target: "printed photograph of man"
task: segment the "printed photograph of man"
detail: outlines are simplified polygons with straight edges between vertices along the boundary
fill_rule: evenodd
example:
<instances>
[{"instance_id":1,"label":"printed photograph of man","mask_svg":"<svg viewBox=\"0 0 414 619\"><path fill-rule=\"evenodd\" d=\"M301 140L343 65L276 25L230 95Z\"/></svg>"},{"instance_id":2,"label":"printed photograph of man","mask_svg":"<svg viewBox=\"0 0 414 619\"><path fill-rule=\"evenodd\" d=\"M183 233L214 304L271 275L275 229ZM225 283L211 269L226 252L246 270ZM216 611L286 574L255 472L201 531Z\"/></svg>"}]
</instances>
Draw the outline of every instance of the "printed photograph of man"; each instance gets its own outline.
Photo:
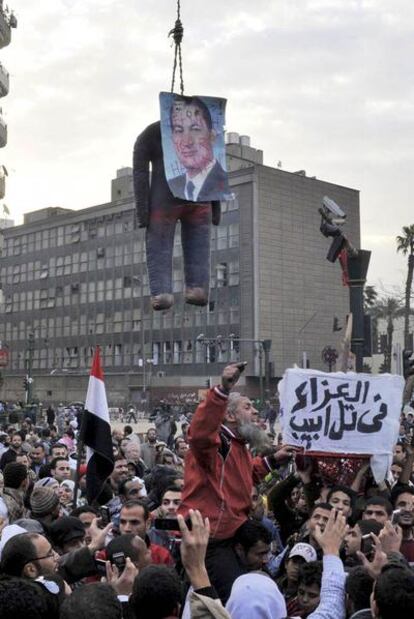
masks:
<instances>
[{"instance_id":1,"label":"printed photograph of man","mask_svg":"<svg viewBox=\"0 0 414 619\"><path fill-rule=\"evenodd\" d=\"M167 93L161 93L160 98L166 96L168 100L162 100L161 111L161 121L164 157L167 180L173 194L177 197L196 202L203 202L223 199L225 195L229 193L227 173L221 162L225 163L225 155L223 133L224 110L225 100L221 99L194 97L184 97ZM209 99L214 103L209 106L204 99ZM165 116L168 109L168 116L167 124Z\"/></svg>"}]
</instances>

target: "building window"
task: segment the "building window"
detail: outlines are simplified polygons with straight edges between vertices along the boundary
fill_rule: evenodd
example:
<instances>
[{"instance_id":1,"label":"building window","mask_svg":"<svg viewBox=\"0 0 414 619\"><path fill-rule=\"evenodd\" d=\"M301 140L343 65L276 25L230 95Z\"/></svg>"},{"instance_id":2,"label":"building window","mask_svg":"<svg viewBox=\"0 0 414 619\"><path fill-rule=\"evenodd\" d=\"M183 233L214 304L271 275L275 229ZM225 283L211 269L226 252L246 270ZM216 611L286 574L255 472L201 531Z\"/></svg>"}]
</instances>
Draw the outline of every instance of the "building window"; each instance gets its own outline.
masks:
<instances>
[{"instance_id":1,"label":"building window","mask_svg":"<svg viewBox=\"0 0 414 619\"><path fill-rule=\"evenodd\" d=\"M160 362L160 348L161 350L160 342L153 342L152 349L152 353L153 365L158 365Z\"/></svg>"},{"instance_id":2,"label":"building window","mask_svg":"<svg viewBox=\"0 0 414 619\"><path fill-rule=\"evenodd\" d=\"M153 314L152 325L153 329L160 329L161 327L161 320L162 316L161 312L153 312Z\"/></svg>"},{"instance_id":3,"label":"building window","mask_svg":"<svg viewBox=\"0 0 414 619\"><path fill-rule=\"evenodd\" d=\"M90 283L89 281L88 299L89 303L95 303L95 282L91 281Z\"/></svg>"},{"instance_id":4,"label":"building window","mask_svg":"<svg viewBox=\"0 0 414 619\"><path fill-rule=\"evenodd\" d=\"M56 260L56 276L59 277L63 276L63 264L64 260L63 256L58 256Z\"/></svg>"},{"instance_id":5,"label":"building window","mask_svg":"<svg viewBox=\"0 0 414 619\"><path fill-rule=\"evenodd\" d=\"M205 353L205 344L201 342L197 341L196 340L195 347L196 357L195 362L198 363L205 363L206 354Z\"/></svg>"},{"instance_id":6,"label":"building window","mask_svg":"<svg viewBox=\"0 0 414 619\"><path fill-rule=\"evenodd\" d=\"M163 342L163 363L166 364L170 364L172 359L171 352L171 343L167 341L168 342Z\"/></svg>"},{"instance_id":7,"label":"building window","mask_svg":"<svg viewBox=\"0 0 414 619\"><path fill-rule=\"evenodd\" d=\"M219 226L217 230L217 250L220 250L227 249L227 237L228 227L223 225L224 226Z\"/></svg>"},{"instance_id":8,"label":"building window","mask_svg":"<svg viewBox=\"0 0 414 619\"><path fill-rule=\"evenodd\" d=\"M181 362L182 346L182 342L180 341L174 341L173 344L173 363L176 364L182 363Z\"/></svg>"},{"instance_id":9,"label":"building window","mask_svg":"<svg viewBox=\"0 0 414 619\"><path fill-rule=\"evenodd\" d=\"M115 344L114 349L114 365L117 366L121 366L122 364L122 344Z\"/></svg>"},{"instance_id":10,"label":"building window","mask_svg":"<svg viewBox=\"0 0 414 619\"><path fill-rule=\"evenodd\" d=\"M237 261L231 261L229 265L229 284L230 286L234 286L239 285L239 262Z\"/></svg>"},{"instance_id":11,"label":"building window","mask_svg":"<svg viewBox=\"0 0 414 619\"><path fill-rule=\"evenodd\" d=\"M64 257L64 275L70 275L71 273L71 257L72 256L68 255Z\"/></svg>"},{"instance_id":12,"label":"building window","mask_svg":"<svg viewBox=\"0 0 414 619\"><path fill-rule=\"evenodd\" d=\"M235 197L231 200L227 201L228 207L228 211L232 211L240 209L239 208L238 198L237 196L233 196Z\"/></svg>"},{"instance_id":13,"label":"building window","mask_svg":"<svg viewBox=\"0 0 414 619\"><path fill-rule=\"evenodd\" d=\"M88 225L88 234L89 238L93 238L97 236L97 226L95 222L89 222Z\"/></svg>"},{"instance_id":14,"label":"building window","mask_svg":"<svg viewBox=\"0 0 414 619\"><path fill-rule=\"evenodd\" d=\"M164 329L170 329L172 326L172 312L168 311L164 312L163 313L163 323Z\"/></svg>"},{"instance_id":15,"label":"building window","mask_svg":"<svg viewBox=\"0 0 414 619\"><path fill-rule=\"evenodd\" d=\"M217 274L217 286L218 288L225 287L228 285L228 267L227 263L224 262L222 263L217 264L216 270Z\"/></svg>"},{"instance_id":16,"label":"building window","mask_svg":"<svg viewBox=\"0 0 414 619\"><path fill-rule=\"evenodd\" d=\"M237 307L230 307L230 323L233 324L238 324L239 322L239 308Z\"/></svg>"},{"instance_id":17,"label":"building window","mask_svg":"<svg viewBox=\"0 0 414 619\"><path fill-rule=\"evenodd\" d=\"M229 225L229 248L234 248L239 246L239 225L238 223L234 223Z\"/></svg>"},{"instance_id":18,"label":"building window","mask_svg":"<svg viewBox=\"0 0 414 619\"><path fill-rule=\"evenodd\" d=\"M229 350L230 348L230 360L231 362L235 362L239 361L240 346L239 342L235 340L231 340L230 343Z\"/></svg>"},{"instance_id":19,"label":"building window","mask_svg":"<svg viewBox=\"0 0 414 619\"><path fill-rule=\"evenodd\" d=\"M104 332L104 314L102 313L97 313L96 318L96 322L95 327L97 335L98 334L103 334Z\"/></svg>"},{"instance_id":20,"label":"building window","mask_svg":"<svg viewBox=\"0 0 414 619\"><path fill-rule=\"evenodd\" d=\"M191 364L193 361L193 342L190 340L185 340L184 343L184 349L182 361L185 364Z\"/></svg>"},{"instance_id":21,"label":"building window","mask_svg":"<svg viewBox=\"0 0 414 619\"><path fill-rule=\"evenodd\" d=\"M122 312L117 310L114 314L114 323L113 330L116 334L122 332Z\"/></svg>"}]
</instances>

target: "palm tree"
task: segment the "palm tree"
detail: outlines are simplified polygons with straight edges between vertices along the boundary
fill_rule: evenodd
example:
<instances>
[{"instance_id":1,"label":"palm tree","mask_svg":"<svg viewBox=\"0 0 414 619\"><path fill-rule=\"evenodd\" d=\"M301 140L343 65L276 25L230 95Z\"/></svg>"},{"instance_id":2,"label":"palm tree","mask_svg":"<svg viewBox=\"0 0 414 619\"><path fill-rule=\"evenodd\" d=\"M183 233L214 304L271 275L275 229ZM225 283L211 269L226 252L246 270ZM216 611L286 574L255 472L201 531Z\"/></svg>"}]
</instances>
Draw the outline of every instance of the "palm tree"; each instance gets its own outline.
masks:
<instances>
[{"instance_id":1,"label":"palm tree","mask_svg":"<svg viewBox=\"0 0 414 619\"><path fill-rule=\"evenodd\" d=\"M397 247L397 252L401 252L405 257L408 253L408 266L405 293L404 322L404 342L405 348L410 348L409 333L410 303L414 269L414 224L408 226L403 226L403 235L399 235L396 237Z\"/></svg>"},{"instance_id":2,"label":"palm tree","mask_svg":"<svg viewBox=\"0 0 414 619\"><path fill-rule=\"evenodd\" d=\"M364 295L364 313L370 313L370 309L374 307L378 299L378 293L374 285L365 285L363 293Z\"/></svg>"},{"instance_id":3,"label":"palm tree","mask_svg":"<svg viewBox=\"0 0 414 619\"><path fill-rule=\"evenodd\" d=\"M384 352L384 364L383 364L385 372L391 372L392 351L394 327L394 320L404 314L404 308L400 299L393 297L384 297L379 299L375 306L372 309L372 314L377 321L380 318L385 319L387 324L387 335L386 346Z\"/></svg>"}]
</instances>

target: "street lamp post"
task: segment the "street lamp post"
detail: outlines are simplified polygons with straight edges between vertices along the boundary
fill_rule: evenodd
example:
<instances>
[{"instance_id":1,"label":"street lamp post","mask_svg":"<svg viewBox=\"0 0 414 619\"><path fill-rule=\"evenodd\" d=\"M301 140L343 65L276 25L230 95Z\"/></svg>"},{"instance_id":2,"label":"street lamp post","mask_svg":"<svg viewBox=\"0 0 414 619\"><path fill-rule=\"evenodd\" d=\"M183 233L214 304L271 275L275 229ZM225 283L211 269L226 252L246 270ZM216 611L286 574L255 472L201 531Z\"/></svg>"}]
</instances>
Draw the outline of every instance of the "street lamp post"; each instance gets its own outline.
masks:
<instances>
[{"instance_id":1,"label":"street lamp post","mask_svg":"<svg viewBox=\"0 0 414 619\"><path fill-rule=\"evenodd\" d=\"M32 371L34 354L35 338L34 333L30 332L28 336L27 348L26 371L26 404L31 404L32 401L33 385Z\"/></svg>"},{"instance_id":2,"label":"street lamp post","mask_svg":"<svg viewBox=\"0 0 414 619\"><path fill-rule=\"evenodd\" d=\"M350 310L353 317L353 326L351 340L351 351L355 354L356 372L362 372L363 364L364 334L364 319L363 294L371 253L370 251L360 249L355 253L348 256L349 289L350 301Z\"/></svg>"},{"instance_id":3,"label":"street lamp post","mask_svg":"<svg viewBox=\"0 0 414 619\"><path fill-rule=\"evenodd\" d=\"M152 378L152 368L154 364L154 359L149 359L141 358L138 360L138 364L143 370L143 388L144 408L144 412L146 413L150 412L151 386ZM146 369L146 364L148 364L149 368L148 373Z\"/></svg>"}]
</instances>

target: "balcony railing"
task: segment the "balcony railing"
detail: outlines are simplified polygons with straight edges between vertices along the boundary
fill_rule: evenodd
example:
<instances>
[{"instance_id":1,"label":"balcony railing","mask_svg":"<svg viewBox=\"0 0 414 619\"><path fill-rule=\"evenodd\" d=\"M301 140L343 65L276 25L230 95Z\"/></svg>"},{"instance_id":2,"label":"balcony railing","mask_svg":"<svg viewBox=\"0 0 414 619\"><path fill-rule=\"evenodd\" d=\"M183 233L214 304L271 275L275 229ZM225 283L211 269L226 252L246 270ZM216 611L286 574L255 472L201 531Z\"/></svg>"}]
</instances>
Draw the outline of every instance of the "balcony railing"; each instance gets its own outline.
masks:
<instances>
[{"instance_id":1,"label":"balcony railing","mask_svg":"<svg viewBox=\"0 0 414 619\"><path fill-rule=\"evenodd\" d=\"M9 92L9 73L5 68L0 62L0 97L2 97L6 96Z\"/></svg>"}]
</instances>

